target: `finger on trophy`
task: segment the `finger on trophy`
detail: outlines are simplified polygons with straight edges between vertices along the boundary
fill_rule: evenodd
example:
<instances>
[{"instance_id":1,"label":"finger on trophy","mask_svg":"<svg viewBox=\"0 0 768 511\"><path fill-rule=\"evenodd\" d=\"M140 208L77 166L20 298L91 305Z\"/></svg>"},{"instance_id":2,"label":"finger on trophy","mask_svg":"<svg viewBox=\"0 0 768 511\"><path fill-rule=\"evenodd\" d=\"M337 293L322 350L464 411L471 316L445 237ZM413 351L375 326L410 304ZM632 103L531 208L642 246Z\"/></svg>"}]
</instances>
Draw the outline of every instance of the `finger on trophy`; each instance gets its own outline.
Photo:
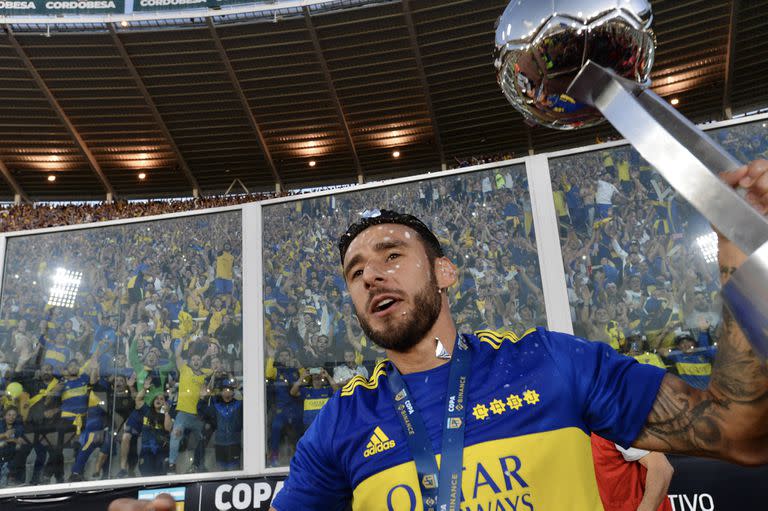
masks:
<instances>
[{"instance_id":1,"label":"finger on trophy","mask_svg":"<svg viewBox=\"0 0 768 511\"><path fill-rule=\"evenodd\" d=\"M764 214L768 212L768 161L764 160L757 160L732 171L722 172L720 175L723 180L730 185L744 191L743 198Z\"/></svg>"}]
</instances>

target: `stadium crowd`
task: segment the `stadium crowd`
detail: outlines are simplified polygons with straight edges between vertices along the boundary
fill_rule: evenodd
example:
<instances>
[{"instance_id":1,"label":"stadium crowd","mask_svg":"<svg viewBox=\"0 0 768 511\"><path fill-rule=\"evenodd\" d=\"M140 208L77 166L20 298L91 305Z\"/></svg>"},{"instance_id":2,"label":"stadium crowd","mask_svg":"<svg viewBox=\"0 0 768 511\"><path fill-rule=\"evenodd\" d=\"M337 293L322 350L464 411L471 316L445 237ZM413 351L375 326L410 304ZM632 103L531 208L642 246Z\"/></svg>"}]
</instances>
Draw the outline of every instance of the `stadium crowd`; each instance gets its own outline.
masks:
<instances>
[{"instance_id":1,"label":"stadium crowd","mask_svg":"<svg viewBox=\"0 0 768 511\"><path fill-rule=\"evenodd\" d=\"M503 152L499 153L485 154L479 155L455 157L447 166L448 169L462 168L496 162L500 162L513 159L515 157L514 153L508 152Z\"/></svg>"},{"instance_id":2,"label":"stadium crowd","mask_svg":"<svg viewBox=\"0 0 768 511\"><path fill-rule=\"evenodd\" d=\"M588 152L550 160L555 208L560 226L561 242L572 319L576 334L608 343L613 347L644 362L668 368L693 385L702 388L707 385L718 339L722 305L719 300L720 283L716 249L717 239L708 222L675 192L635 151L625 146ZM719 130L712 134L726 149L742 161L768 157L768 139L764 134L764 125L753 123Z\"/></svg>"},{"instance_id":3,"label":"stadium crowd","mask_svg":"<svg viewBox=\"0 0 768 511\"><path fill-rule=\"evenodd\" d=\"M138 223L8 238L0 319L0 358L5 421L0 429L0 482L8 486L194 471L235 469L240 466L242 423L242 399L241 226L239 210Z\"/></svg>"},{"instance_id":4,"label":"stadium crowd","mask_svg":"<svg viewBox=\"0 0 768 511\"><path fill-rule=\"evenodd\" d=\"M132 201L119 200L111 202L101 202L74 204L30 204L26 203L10 205L0 207L0 232L8 232L87 223L142 217L235 205L274 198L279 195L273 194L250 194L201 197L190 199L172 199L166 200Z\"/></svg>"}]
</instances>

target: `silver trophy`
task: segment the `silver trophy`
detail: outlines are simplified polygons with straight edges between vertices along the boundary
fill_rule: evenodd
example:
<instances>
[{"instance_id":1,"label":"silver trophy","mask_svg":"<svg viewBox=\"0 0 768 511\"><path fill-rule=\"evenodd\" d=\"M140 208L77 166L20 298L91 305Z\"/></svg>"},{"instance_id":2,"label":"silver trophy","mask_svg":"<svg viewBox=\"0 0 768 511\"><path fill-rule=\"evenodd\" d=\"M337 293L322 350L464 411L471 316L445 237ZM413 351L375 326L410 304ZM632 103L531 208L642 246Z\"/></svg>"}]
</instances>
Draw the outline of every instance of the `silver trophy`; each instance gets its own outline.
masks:
<instances>
[{"instance_id":1,"label":"silver trophy","mask_svg":"<svg viewBox=\"0 0 768 511\"><path fill-rule=\"evenodd\" d=\"M522 113L528 123L566 130L593 126L607 119L666 180L725 236L751 256L721 290L725 303L757 351L768 358L768 221L731 188L717 177L718 172L737 168L742 164L648 88L655 48L650 1L646 0L512 0L497 22L495 63L502 91L513 106Z\"/></svg>"}]
</instances>

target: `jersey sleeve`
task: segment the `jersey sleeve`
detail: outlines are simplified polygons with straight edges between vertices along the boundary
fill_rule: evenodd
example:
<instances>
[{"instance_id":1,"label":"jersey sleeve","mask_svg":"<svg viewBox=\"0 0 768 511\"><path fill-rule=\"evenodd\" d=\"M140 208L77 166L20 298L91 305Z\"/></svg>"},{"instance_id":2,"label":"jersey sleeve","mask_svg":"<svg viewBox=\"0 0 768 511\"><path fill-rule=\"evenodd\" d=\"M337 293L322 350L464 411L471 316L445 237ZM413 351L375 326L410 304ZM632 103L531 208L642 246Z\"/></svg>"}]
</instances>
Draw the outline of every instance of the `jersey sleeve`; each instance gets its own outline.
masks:
<instances>
[{"instance_id":1,"label":"jersey sleeve","mask_svg":"<svg viewBox=\"0 0 768 511\"><path fill-rule=\"evenodd\" d=\"M626 448L637 436L644 425L658 393L665 371L657 367L639 363L632 358L619 354L606 343L589 341L566 334L550 332L540 329L539 333L547 339L545 343L559 370L571 387L575 399L581 408L584 422L590 430Z\"/></svg>"},{"instance_id":2,"label":"jersey sleeve","mask_svg":"<svg viewBox=\"0 0 768 511\"><path fill-rule=\"evenodd\" d=\"M310 427L299 441L290 465L290 471L284 485L271 504L278 511L318 510L327 511L344 511L351 499L351 489L346 475L340 464L340 456L334 454L334 440L337 420L339 416L338 396L326 404Z\"/></svg>"}]
</instances>

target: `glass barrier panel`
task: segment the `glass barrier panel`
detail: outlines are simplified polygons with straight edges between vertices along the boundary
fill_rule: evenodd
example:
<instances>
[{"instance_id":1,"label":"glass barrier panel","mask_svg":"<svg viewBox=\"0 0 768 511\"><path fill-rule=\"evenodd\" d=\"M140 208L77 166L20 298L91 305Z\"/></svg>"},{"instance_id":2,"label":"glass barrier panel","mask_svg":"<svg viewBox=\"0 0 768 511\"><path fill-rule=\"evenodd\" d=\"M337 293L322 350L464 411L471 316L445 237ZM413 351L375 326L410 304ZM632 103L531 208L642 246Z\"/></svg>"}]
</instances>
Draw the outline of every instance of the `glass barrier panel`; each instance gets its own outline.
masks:
<instances>
[{"instance_id":1,"label":"glass barrier panel","mask_svg":"<svg viewBox=\"0 0 768 511\"><path fill-rule=\"evenodd\" d=\"M508 329L519 334L535 325L547 325L526 175L523 164L337 194L263 206L263 240L266 402L267 466L287 466L296 443L334 389L358 374L368 378L377 362L385 357L384 350L367 340L360 327L343 279L336 242L346 227L374 209L390 209L415 215L431 227L449 258L459 266L459 283L449 290L453 316L460 330L468 333L481 329Z\"/></svg>"},{"instance_id":2,"label":"glass barrier panel","mask_svg":"<svg viewBox=\"0 0 768 511\"><path fill-rule=\"evenodd\" d=\"M0 432L12 431L13 440L3 442L3 485L43 484L214 470L233 470L241 468L242 434L242 311L241 212L233 211L7 238L0 315L0 347L5 414Z\"/></svg>"},{"instance_id":3,"label":"glass barrier panel","mask_svg":"<svg viewBox=\"0 0 768 511\"><path fill-rule=\"evenodd\" d=\"M722 312L717 254L717 238L708 221L677 194L660 175L628 145L552 158L549 162L573 327L576 335L604 342L642 362L658 365L678 374L692 385L704 388L708 382L717 345ZM764 121L712 130L708 133L743 162L768 157L768 141Z\"/></svg>"}]
</instances>

